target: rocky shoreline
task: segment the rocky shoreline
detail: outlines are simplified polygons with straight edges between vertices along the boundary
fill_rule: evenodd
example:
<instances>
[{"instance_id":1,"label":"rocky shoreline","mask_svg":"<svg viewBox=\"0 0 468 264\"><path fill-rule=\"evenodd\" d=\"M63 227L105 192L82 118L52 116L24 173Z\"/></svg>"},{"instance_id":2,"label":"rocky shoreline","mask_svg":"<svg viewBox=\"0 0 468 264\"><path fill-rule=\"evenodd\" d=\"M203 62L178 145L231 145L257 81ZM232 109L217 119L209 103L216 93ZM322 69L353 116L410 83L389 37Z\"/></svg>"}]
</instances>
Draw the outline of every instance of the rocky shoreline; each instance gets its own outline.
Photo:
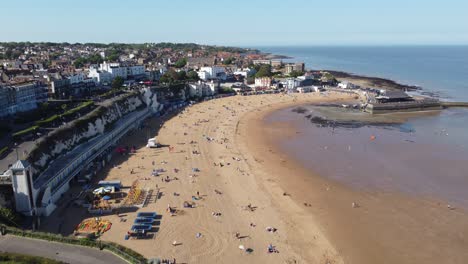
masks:
<instances>
[{"instance_id":1,"label":"rocky shoreline","mask_svg":"<svg viewBox=\"0 0 468 264\"><path fill-rule=\"evenodd\" d=\"M386 87L392 89L411 91L415 91L423 89L419 86L413 85L402 84L393 80L377 77L373 77L361 75L354 74L340 71L329 70L325 70L335 76L336 78L351 79L360 80L364 80L368 82L372 85L378 87Z\"/></svg>"}]
</instances>

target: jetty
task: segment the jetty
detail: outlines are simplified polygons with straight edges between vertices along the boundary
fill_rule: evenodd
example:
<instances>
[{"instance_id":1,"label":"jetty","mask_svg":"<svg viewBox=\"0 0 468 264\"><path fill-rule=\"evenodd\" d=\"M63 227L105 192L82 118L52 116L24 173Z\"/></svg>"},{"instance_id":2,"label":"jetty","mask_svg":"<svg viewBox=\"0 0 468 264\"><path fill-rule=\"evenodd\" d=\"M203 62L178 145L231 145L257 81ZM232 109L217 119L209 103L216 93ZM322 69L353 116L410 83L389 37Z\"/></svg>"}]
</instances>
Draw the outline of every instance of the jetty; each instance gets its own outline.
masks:
<instances>
[{"instance_id":1,"label":"jetty","mask_svg":"<svg viewBox=\"0 0 468 264\"><path fill-rule=\"evenodd\" d=\"M439 110L451 107L468 107L468 102L443 102L437 99L431 98L427 98L423 97L415 98L409 95L402 91L387 91L383 90L377 95L372 95L368 96L367 104L364 107L364 111L374 114L394 112L422 111L435 110Z\"/></svg>"},{"instance_id":2,"label":"jetty","mask_svg":"<svg viewBox=\"0 0 468 264\"><path fill-rule=\"evenodd\" d=\"M442 104L440 101L433 99L422 99L420 100L409 101L403 102L399 102L377 103L368 103L364 110L367 112L374 114L381 113L396 112L417 111L440 110L442 109Z\"/></svg>"}]
</instances>

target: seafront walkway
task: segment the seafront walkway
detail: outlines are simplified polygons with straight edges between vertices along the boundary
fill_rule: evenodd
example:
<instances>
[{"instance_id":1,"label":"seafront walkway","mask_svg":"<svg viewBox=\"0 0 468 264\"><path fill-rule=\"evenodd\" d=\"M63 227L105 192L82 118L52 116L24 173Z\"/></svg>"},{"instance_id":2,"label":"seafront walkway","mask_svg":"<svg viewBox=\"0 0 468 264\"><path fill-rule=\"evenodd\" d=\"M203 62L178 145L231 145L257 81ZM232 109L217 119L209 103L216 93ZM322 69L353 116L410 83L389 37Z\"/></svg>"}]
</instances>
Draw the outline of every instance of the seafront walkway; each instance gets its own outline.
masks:
<instances>
[{"instance_id":1,"label":"seafront walkway","mask_svg":"<svg viewBox=\"0 0 468 264\"><path fill-rule=\"evenodd\" d=\"M17 237L17 236L6 235L4 236L0 236L0 251L7 252L25 254L44 257L51 259L53 259L67 263L78 264L87 264L91 263L96 264L104 264L108 263L123 264L127 262L110 252L105 250L101 250L82 246L71 245L28 238Z\"/></svg>"}]
</instances>

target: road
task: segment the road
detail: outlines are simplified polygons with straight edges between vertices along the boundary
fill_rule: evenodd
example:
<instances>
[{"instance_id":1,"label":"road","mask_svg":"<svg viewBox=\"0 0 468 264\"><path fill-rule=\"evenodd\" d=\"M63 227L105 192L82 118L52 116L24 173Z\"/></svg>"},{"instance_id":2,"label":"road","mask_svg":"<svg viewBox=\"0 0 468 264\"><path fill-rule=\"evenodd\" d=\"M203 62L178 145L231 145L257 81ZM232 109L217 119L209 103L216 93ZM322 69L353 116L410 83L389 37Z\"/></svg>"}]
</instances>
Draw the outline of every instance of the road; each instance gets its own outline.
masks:
<instances>
[{"instance_id":1,"label":"road","mask_svg":"<svg viewBox=\"0 0 468 264\"><path fill-rule=\"evenodd\" d=\"M85 247L52 242L42 240L32 239L7 235L5 236L0 236L0 251L25 254L44 257L72 264L87 264L91 263L96 264L104 264L108 263L123 264L127 262L110 252L105 250L101 251L97 249Z\"/></svg>"}]
</instances>

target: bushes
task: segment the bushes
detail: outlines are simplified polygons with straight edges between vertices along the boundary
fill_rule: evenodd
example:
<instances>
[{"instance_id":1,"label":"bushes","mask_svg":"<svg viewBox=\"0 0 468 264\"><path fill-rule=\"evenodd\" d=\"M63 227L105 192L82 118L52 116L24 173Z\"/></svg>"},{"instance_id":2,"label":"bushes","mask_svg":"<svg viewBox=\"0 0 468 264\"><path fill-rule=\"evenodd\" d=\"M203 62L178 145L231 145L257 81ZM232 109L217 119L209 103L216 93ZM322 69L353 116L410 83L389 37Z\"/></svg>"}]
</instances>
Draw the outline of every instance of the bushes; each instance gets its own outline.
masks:
<instances>
[{"instance_id":1,"label":"bushes","mask_svg":"<svg viewBox=\"0 0 468 264\"><path fill-rule=\"evenodd\" d=\"M19 222L20 218L18 214L17 214L12 210L8 208L2 207L0 207L0 223L2 222L6 224L11 225L12 224L17 225L17 222Z\"/></svg>"},{"instance_id":2,"label":"bushes","mask_svg":"<svg viewBox=\"0 0 468 264\"><path fill-rule=\"evenodd\" d=\"M147 259L142 255L138 253L131 249L125 247L116 243L103 241L101 242L96 242L95 240L87 239L77 239L69 237L64 237L58 234L47 233L43 232L34 232L27 230L21 230L16 228L10 227L5 227L7 232L12 235L32 238L56 242L89 247L96 248L104 249L108 250L132 263L147 263Z\"/></svg>"},{"instance_id":3,"label":"bushes","mask_svg":"<svg viewBox=\"0 0 468 264\"><path fill-rule=\"evenodd\" d=\"M123 257L133 263L146 263L147 259L142 255L129 248L123 246L116 243L110 242L103 242L104 248L114 253ZM128 255L127 257L124 255Z\"/></svg>"}]
</instances>

